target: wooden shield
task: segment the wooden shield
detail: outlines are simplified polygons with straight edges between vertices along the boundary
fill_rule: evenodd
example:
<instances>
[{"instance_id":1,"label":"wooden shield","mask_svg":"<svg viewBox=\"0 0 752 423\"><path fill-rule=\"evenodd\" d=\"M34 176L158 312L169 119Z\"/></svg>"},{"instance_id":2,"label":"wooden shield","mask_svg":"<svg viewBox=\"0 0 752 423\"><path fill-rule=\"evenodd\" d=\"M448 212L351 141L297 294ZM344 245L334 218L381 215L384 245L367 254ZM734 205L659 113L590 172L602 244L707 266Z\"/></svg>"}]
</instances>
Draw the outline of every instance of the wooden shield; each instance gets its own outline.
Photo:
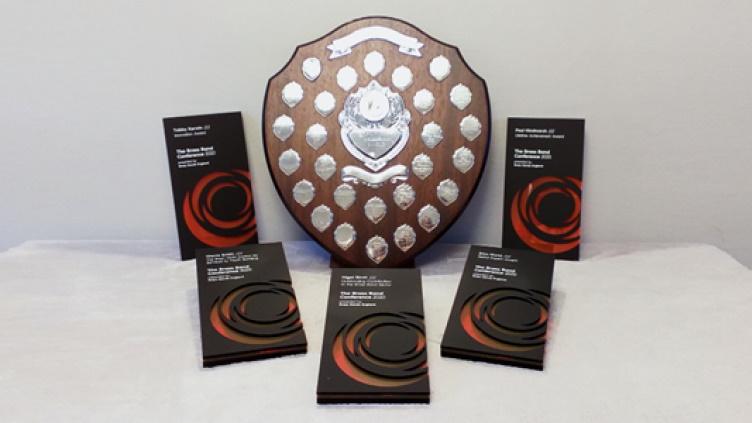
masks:
<instances>
[{"instance_id":1,"label":"wooden shield","mask_svg":"<svg viewBox=\"0 0 752 423\"><path fill-rule=\"evenodd\" d=\"M268 166L280 197L297 222L341 264L362 267L397 267L410 263L413 257L439 238L456 220L473 195L485 165L490 140L491 122L486 82L468 67L457 48L436 40L410 24L393 18L369 17L349 22L316 40L299 46L285 66L268 81L264 103L263 136Z\"/></svg>"}]
</instances>

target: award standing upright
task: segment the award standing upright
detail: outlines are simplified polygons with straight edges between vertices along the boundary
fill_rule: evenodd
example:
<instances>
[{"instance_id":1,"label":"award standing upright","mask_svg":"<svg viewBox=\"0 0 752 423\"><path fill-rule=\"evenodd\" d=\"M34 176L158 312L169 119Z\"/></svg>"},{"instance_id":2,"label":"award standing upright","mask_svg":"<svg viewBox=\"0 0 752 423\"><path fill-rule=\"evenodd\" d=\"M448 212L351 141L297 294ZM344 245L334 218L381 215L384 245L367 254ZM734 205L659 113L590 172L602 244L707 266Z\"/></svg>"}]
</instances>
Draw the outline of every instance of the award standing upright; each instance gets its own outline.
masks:
<instances>
[{"instance_id":1,"label":"award standing upright","mask_svg":"<svg viewBox=\"0 0 752 423\"><path fill-rule=\"evenodd\" d=\"M554 255L559 259L579 260L580 233L584 136L584 119L547 119L509 118L508 125L504 205L503 246L509 248L523 248Z\"/></svg>"},{"instance_id":2,"label":"award standing upright","mask_svg":"<svg viewBox=\"0 0 752 423\"><path fill-rule=\"evenodd\" d=\"M196 249L214 247L232 247L248 243L256 243L258 239L249 167L241 114L237 112L165 118L163 122L171 176L181 256L183 260L194 258Z\"/></svg>"},{"instance_id":3,"label":"award standing upright","mask_svg":"<svg viewBox=\"0 0 752 423\"><path fill-rule=\"evenodd\" d=\"M396 267L409 265L414 257L442 235L457 218L472 197L484 167L489 146L491 121L486 84L465 62L457 48L440 42L404 21L383 17L370 17L351 21L317 40L299 46L287 64L268 81L264 106L263 134L267 163L278 193L297 222L342 265L360 267Z\"/></svg>"}]
</instances>

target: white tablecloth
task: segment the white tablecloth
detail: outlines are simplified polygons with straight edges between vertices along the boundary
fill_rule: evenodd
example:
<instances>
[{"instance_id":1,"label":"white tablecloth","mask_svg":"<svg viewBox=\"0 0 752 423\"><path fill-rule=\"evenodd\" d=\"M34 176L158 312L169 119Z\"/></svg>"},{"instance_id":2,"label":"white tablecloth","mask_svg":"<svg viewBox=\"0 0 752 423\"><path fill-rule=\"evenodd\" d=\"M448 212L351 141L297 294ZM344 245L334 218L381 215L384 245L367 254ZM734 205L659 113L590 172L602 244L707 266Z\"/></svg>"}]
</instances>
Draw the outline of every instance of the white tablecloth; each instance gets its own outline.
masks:
<instances>
[{"instance_id":1,"label":"white tablecloth","mask_svg":"<svg viewBox=\"0 0 752 423\"><path fill-rule=\"evenodd\" d=\"M0 421L155 421L208 422L233 421L368 422L372 421L535 422L751 421L752 402L752 272L715 247L701 245L671 246L586 246L583 262L556 262L549 337L544 372L439 357L439 346L468 246L437 245L421 258L429 353L431 405L317 406L315 395L329 278L327 254L310 241L285 244L309 345L305 355L202 369L194 261L179 262L174 244L163 242L31 242L0 254Z\"/></svg>"}]
</instances>

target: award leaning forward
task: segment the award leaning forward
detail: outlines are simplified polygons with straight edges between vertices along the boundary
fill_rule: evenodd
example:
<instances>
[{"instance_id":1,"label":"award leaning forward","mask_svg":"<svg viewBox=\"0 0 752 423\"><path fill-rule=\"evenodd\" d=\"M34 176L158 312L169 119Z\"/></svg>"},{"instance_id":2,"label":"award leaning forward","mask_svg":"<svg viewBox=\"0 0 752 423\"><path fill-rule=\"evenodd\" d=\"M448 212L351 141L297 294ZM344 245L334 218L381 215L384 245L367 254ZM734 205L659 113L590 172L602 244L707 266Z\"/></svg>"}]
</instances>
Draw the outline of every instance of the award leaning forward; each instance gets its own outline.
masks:
<instances>
[{"instance_id":1,"label":"award leaning forward","mask_svg":"<svg viewBox=\"0 0 752 423\"><path fill-rule=\"evenodd\" d=\"M341 264L360 267L395 267L409 264L415 256L439 238L459 216L471 198L484 168L490 140L490 112L486 83L468 67L457 48L440 42L410 24L393 18L369 17L347 23L319 39L299 46L284 68L269 80L264 103L263 134L267 162L276 187L284 203L297 222Z\"/></svg>"}]
</instances>

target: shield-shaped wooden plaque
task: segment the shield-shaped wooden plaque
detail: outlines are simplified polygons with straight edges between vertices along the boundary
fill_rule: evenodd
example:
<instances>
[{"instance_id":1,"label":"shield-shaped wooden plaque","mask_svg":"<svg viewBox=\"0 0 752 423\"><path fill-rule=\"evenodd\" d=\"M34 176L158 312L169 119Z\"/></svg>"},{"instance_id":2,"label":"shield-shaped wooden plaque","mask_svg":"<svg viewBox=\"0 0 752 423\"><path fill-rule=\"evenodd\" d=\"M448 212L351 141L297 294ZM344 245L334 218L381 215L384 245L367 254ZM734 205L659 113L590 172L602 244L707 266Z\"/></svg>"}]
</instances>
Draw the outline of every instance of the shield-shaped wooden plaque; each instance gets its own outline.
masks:
<instances>
[{"instance_id":1,"label":"shield-shaped wooden plaque","mask_svg":"<svg viewBox=\"0 0 752 423\"><path fill-rule=\"evenodd\" d=\"M437 239L453 224L471 199L485 166L491 131L490 109L485 81L469 68L457 48L438 41L405 21L384 17L366 17L349 22L316 40L299 46L285 66L269 80L264 101L263 136L268 166L279 195L298 223L341 264L362 267L396 267L405 265Z\"/></svg>"}]
</instances>

